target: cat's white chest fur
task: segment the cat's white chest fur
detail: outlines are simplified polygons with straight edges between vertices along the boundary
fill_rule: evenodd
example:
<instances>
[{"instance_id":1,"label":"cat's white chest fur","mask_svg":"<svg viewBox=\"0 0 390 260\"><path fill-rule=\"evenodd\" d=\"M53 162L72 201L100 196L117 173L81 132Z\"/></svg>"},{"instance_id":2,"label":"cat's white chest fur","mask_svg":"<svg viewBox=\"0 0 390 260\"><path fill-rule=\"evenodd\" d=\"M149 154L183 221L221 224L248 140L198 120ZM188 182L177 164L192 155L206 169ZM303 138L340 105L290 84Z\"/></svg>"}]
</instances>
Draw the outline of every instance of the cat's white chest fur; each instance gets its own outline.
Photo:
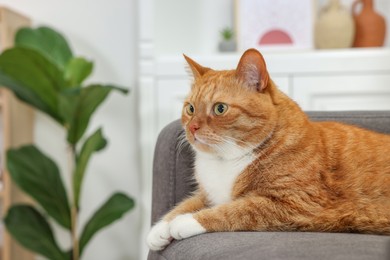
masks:
<instances>
[{"instance_id":1,"label":"cat's white chest fur","mask_svg":"<svg viewBox=\"0 0 390 260\"><path fill-rule=\"evenodd\" d=\"M208 198L212 205L213 206L229 202L232 198L232 192L234 184L237 178L249 164L253 162L253 157L249 155L244 157L239 160L226 160L204 155L198 153L196 157L195 164L196 176L197 180L205 190Z\"/></svg>"}]
</instances>

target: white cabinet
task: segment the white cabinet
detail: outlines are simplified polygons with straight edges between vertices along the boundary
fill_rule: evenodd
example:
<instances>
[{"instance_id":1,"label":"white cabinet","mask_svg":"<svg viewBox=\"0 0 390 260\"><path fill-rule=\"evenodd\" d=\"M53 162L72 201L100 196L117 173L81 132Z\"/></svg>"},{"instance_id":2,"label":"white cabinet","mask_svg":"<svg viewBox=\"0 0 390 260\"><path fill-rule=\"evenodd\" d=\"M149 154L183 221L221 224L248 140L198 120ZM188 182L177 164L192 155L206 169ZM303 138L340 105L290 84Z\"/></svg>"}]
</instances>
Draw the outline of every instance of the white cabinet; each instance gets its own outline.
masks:
<instances>
[{"instance_id":1,"label":"white cabinet","mask_svg":"<svg viewBox=\"0 0 390 260\"><path fill-rule=\"evenodd\" d=\"M293 90L291 97L305 110L331 110L335 111L346 110L390 110L390 73L386 74L370 74L348 75L335 75L321 76L297 77L293 79Z\"/></svg>"}]
</instances>

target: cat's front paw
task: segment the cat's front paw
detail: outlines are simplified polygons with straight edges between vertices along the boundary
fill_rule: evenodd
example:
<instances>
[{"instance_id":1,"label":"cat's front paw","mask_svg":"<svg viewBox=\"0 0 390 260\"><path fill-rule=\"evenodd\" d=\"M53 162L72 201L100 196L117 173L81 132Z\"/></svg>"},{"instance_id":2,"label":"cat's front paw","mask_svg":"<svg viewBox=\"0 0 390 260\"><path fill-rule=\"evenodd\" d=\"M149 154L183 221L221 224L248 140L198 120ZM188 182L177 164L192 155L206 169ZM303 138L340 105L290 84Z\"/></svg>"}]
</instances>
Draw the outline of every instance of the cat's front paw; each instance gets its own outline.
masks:
<instances>
[{"instance_id":1,"label":"cat's front paw","mask_svg":"<svg viewBox=\"0 0 390 260\"><path fill-rule=\"evenodd\" d=\"M192 214L188 214L180 215L175 218L171 221L169 225L170 229L170 233L172 237L178 240L180 240L186 238L206 232L206 229L194 218Z\"/></svg>"},{"instance_id":2,"label":"cat's front paw","mask_svg":"<svg viewBox=\"0 0 390 260\"><path fill-rule=\"evenodd\" d=\"M147 241L146 241L149 248L154 251L158 251L163 249L171 242L172 238L170 234L170 230L169 223L165 221L162 220L154 225L147 235Z\"/></svg>"}]
</instances>

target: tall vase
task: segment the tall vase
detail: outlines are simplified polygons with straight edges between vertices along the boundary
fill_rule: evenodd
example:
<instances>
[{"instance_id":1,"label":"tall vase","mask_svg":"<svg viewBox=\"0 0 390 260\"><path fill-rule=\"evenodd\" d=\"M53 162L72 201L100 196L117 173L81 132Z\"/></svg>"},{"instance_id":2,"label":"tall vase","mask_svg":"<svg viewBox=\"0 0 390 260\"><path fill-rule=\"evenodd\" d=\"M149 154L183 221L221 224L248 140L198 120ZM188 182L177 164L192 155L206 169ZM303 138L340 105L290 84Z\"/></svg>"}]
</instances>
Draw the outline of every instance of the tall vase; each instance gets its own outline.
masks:
<instances>
[{"instance_id":1,"label":"tall vase","mask_svg":"<svg viewBox=\"0 0 390 260\"><path fill-rule=\"evenodd\" d=\"M328 4L321 9L317 20L315 26L315 44L316 48L322 49L329 48L347 48L352 46L354 38L355 29L353 19L351 15L346 8L341 5L339 0L330 0Z\"/></svg>"},{"instance_id":2,"label":"tall vase","mask_svg":"<svg viewBox=\"0 0 390 260\"><path fill-rule=\"evenodd\" d=\"M356 47L376 47L383 46L385 38L386 30L386 23L384 17L377 13L374 9L373 4L373 0L358 0L353 3L352 9L356 28L355 40L353 46ZM357 13L357 6L362 4L362 9L360 13Z\"/></svg>"}]
</instances>

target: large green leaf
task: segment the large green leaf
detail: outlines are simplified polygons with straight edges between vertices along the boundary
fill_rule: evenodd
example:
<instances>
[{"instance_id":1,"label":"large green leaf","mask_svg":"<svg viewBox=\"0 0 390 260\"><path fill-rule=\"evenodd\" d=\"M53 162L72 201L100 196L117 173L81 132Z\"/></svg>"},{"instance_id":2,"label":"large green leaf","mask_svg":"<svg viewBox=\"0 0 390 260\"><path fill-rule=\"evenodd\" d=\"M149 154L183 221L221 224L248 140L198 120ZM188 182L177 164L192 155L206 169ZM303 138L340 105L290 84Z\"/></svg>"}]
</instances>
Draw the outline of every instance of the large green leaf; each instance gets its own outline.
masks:
<instances>
[{"instance_id":1,"label":"large green leaf","mask_svg":"<svg viewBox=\"0 0 390 260\"><path fill-rule=\"evenodd\" d=\"M122 217L122 215L134 207L134 201L127 196L121 193L116 193L109 198L101 207L101 208L96 211L92 217L85 226L82 232L80 239L80 245L79 247L81 255L86 245L90 240L98 231L112 223Z\"/></svg>"},{"instance_id":2,"label":"large green leaf","mask_svg":"<svg viewBox=\"0 0 390 260\"><path fill-rule=\"evenodd\" d=\"M66 192L63 183L61 179L59 170L55 163L49 158L35 147L30 145L15 149L11 149L7 151L7 163L11 178L20 188L35 199L47 212L54 219L65 228L70 229L71 225L70 216L70 208Z\"/></svg>"},{"instance_id":3,"label":"large green leaf","mask_svg":"<svg viewBox=\"0 0 390 260\"><path fill-rule=\"evenodd\" d=\"M96 109L105 99L112 90L117 90L123 93L127 93L128 90L121 88L109 85L104 85L94 84L96 85L91 85L84 88L80 89L79 93L75 92L64 91L62 95L60 109L62 110L61 114L67 114L72 116L67 118L70 121L65 124L69 126L67 139L69 143L76 144L83 135L88 125L90 119L93 113Z\"/></svg>"},{"instance_id":4,"label":"large green leaf","mask_svg":"<svg viewBox=\"0 0 390 260\"><path fill-rule=\"evenodd\" d=\"M86 168L89 160L92 154L93 153L102 149L106 146L107 142L102 133L102 129L100 128L87 139L83 145L79 155L78 154L75 172L73 177L74 199L75 204L77 208L79 208L79 204L80 192Z\"/></svg>"},{"instance_id":5,"label":"large green leaf","mask_svg":"<svg viewBox=\"0 0 390 260\"><path fill-rule=\"evenodd\" d=\"M72 52L65 38L59 33L52 29L48 27L40 27L35 29L29 28L23 28L18 31L15 38L15 42L16 46L22 46L34 49L40 52L57 65L60 69L64 69L67 64L72 57Z\"/></svg>"},{"instance_id":6,"label":"large green leaf","mask_svg":"<svg viewBox=\"0 0 390 260\"><path fill-rule=\"evenodd\" d=\"M70 260L69 256L60 249L56 242L51 228L45 218L34 207L27 205L17 205L10 208L4 221L8 231L21 245L50 259L55 260Z\"/></svg>"},{"instance_id":7,"label":"large green leaf","mask_svg":"<svg viewBox=\"0 0 390 260\"><path fill-rule=\"evenodd\" d=\"M65 81L63 78L62 72L53 64L43 56L36 51L29 49L17 47L7 50L0 55L0 84L6 87L15 93L18 98L31 105L54 118L58 122L62 123L62 119L58 112L58 97L57 92L61 89L65 87Z\"/></svg>"},{"instance_id":8,"label":"large green leaf","mask_svg":"<svg viewBox=\"0 0 390 260\"><path fill-rule=\"evenodd\" d=\"M68 85L72 87L79 86L83 81L85 79L90 75L93 69L93 63L81 57L75 57L77 58L72 58L68 63L65 68L65 78L68 82Z\"/></svg>"},{"instance_id":9,"label":"large green leaf","mask_svg":"<svg viewBox=\"0 0 390 260\"><path fill-rule=\"evenodd\" d=\"M59 100L58 108L60 116L64 121L64 125L67 130L69 130L71 122L72 122L74 114L78 104L80 95L83 88L75 87L74 88L70 88L62 91L58 96Z\"/></svg>"}]
</instances>

